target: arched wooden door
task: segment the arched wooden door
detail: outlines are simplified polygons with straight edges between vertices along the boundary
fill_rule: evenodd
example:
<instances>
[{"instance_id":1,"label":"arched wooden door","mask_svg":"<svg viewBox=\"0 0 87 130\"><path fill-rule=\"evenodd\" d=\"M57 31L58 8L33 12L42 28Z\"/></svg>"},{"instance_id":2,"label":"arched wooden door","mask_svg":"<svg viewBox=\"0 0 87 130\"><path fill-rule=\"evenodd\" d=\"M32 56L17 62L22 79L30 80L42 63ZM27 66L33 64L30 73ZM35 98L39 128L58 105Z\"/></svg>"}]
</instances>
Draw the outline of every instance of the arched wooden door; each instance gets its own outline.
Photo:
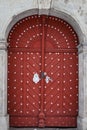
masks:
<instances>
[{"instance_id":1,"label":"arched wooden door","mask_svg":"<svg viewBox=\"0 0 87 130\"><path fill-rule=\"evenodd\" d=\"M78 39L76 34L72 27L66 22L59 18L51 16L43 16L33 15L35 16L30 16L23 19L14 25L9 34L8 39L9 46L8 49L8 112L10 116L10 125L20 127L76 127L77 118L78 110L78 60L77 51Z\"/></svg>"}]
</instances>

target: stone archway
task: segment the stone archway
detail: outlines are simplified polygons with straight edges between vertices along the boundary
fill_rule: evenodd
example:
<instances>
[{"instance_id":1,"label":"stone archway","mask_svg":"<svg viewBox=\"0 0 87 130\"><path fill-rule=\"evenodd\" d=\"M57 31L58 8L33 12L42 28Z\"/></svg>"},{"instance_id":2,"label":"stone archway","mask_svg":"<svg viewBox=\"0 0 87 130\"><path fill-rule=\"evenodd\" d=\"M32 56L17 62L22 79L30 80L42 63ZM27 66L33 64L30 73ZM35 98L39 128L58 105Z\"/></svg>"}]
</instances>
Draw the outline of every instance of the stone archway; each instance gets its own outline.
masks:
<instances>
[{"instance_id":1,"label":"stone archway","mask_svg":"<svg viewBox=\"0 0 87 130\"><path fill-rule=\"evenodd\" d=\"M87 82L86 80L87 76L86 72L87 68L86 65L87 67L87 55L86 50L87 52L86 40L84 43L84 36L80 28L78 23L76 22L74 18L71 17L71 16L64 13L60 11L59 12L51 10L50 13L50 15L53 15L61 18L64 19L70 23L73 27L77 33L77 36L78 34L80 44L78 48L79 56L79 114L77 122L78 128L78 130L86 130L87 128L87 111L86 107L87 109L86 103L87 105L86 100L86 86ZM3 87L2 86L2 91L1 91L3 94L4 95L0 98L2 99L0 113L1 113L0 120L2 123L1 129L8 130L9 126L8 124L9 120L9 119L7 115L7 104L6 100L7 94L7 86L6 81L7 83L7 54L6 50L7 46L6 41L3 41L2 39L0 46L1 50L0 51L0 59L1 63L2 63L0 67L2 71L3 76L1 80L3 81L1 82ZM13 19L8 25L6 29L6 39L7 39L8 34L12 26L20 19L26 16L27 15L29 15L29 12L30 12L30 16L32 14L37 14L35 13L39 11L37 10L34 10L30 11L25 11L24 13L20 14L13 18ZM44 9L43 12L44 14Z\"/></svg>"}]
</instances>

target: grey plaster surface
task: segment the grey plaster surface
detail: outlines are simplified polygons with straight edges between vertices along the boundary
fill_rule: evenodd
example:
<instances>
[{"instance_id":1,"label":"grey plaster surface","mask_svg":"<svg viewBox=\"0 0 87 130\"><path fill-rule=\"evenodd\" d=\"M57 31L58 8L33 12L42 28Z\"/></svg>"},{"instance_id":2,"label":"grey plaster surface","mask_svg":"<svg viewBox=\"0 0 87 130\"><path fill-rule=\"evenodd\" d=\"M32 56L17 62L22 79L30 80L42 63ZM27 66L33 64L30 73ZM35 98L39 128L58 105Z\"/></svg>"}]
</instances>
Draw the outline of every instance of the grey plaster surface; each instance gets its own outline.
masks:
<instances>
[{"instance_id":1,"label":"grey plaster surface","mask_svg":"<svg viewBox=\"0 0 87 130\"><path fill-rule=\"evenodd\" d=\"M1 41L6 40L7 43L7 38L10 30L13 25L19 20L22 18L35 14L49 14L54 16L59 17L65 20L70 24L72 25L72 26L75 30L77 34L81 45L79 48L79 93L79 113L77 122L78 130L87 130L87 0L42 0L0 0L0 130L76 130L75 128L71 129L70 128L66 129L58 128L39 128L9 128L9 118L7 115L7 84L6 86L7 80L7 61L6 54L7 56L6 50L4 46L5 44L3 43L6 43Z\"/></svg>"}]
</instances>

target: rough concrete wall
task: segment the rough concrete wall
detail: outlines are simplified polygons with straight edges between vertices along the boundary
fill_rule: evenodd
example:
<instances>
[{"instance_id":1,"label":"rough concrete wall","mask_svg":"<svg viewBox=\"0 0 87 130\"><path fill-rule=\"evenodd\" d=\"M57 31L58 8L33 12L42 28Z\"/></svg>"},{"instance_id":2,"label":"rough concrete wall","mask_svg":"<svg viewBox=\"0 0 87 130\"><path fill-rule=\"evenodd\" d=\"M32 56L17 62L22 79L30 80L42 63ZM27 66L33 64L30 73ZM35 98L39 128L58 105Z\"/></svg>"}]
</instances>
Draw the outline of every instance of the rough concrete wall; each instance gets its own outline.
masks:
<instances>
[{"instance_id":1,"label":"rough concrete wall","mask_svg":"<svg viewBox=\"0 0 87 130\"><path fill-rule=\"evenodd\" d=\"M87 33L87 0L0 0L0 39L4 39L5 37L5 32L9 22L14 16L15 15L16 15L22 12L27 10L36 8L43 9L47 9L51 8L56 10L60 10L67 13L77 20L77 21L79 24L82 30L86 37Z\"/></svg>"}]
</instances>

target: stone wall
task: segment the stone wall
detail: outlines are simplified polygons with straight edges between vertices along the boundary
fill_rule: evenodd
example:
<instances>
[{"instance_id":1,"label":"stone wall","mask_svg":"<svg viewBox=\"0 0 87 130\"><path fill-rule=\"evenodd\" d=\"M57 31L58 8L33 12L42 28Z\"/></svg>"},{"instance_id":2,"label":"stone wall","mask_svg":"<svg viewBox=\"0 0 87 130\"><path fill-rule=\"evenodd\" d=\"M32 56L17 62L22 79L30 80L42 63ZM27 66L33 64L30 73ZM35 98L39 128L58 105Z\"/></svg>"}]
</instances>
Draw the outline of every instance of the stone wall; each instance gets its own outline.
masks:
<instances>
[{"instance_id":1,"label":"stone wall","mask_svg":"<svg viewBox=\"0 0 87 130\"><path fill-rule=\"evenodd\" d=\"M78 124L78 130L87 130L87 0L0 0L0 130L8 130L9 128L9 118L7 114L7 37L10 30L13 25L20 19L26 16L31 15L37 13L40 15L41 14L53 15L61 18L66 20L66 21L72 25L76 32L78 36L80 45L79 45L78 49L79 55L79 107Z\"/></svg>"},{"instance_id":2,"label":"stone wall","mask_svg":"<svg viewBox=\"0 0 87 130\"><path fill-rule=\"evenodd\" d=\"M0 0L0 39L5 38L5 34L6 28L7 27L9 23L13 18L14 17L24 11L32 9L38 9L36 8L42 9L51 9L60 10L63 12L67 13L72 16L72 17L76 19L76 20L79 24L85 36L87 33L87 0L46 0L48 1L44 0L15 0L17 1L13 0ZM48 13L50 14L50 10L49 11Z\"/></svg>"}]
</instances>

